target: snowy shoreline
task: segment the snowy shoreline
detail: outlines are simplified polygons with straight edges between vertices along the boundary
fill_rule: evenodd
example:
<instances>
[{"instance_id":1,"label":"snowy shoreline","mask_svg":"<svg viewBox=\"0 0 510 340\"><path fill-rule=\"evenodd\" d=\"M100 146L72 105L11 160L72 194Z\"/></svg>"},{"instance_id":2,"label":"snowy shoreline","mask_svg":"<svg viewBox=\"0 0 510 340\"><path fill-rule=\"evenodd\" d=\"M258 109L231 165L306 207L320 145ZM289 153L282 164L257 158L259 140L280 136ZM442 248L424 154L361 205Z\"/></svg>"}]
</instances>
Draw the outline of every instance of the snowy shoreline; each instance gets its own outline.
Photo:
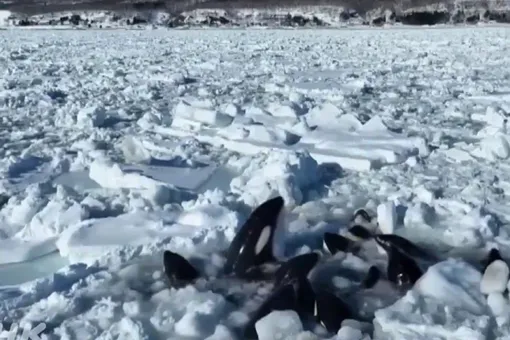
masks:
<instances>
[{"instance_id":1,"label":"snowy shoreline","mask_svg":"<svg viewBox=\"0 0 510 340\"><path fill-rule=\"evenodd\" d=\"M346 27L383 27L392 26L417 27L452 25L504 24L510 23L510 8L504 4L484 6L463 2L453 4L441 3L433 5L402 9L397 6L376 8L360 13L348 7L334 6L297 6L257 8L240 8L234 7L227 9L202 7L182 12L167 12L160 10L135 10L131 9L103 11L99 10L63 10L52 12L41 6L41 14L25 14L18 12L0 11L0 25L17 26L33 27L40 25L80 27L84 28L129 27L134 28L151 27L189 28L202 27L225 27L229 28L244 27L276 28L285 27L341 28Z\"/></svg>"}]
</instances>

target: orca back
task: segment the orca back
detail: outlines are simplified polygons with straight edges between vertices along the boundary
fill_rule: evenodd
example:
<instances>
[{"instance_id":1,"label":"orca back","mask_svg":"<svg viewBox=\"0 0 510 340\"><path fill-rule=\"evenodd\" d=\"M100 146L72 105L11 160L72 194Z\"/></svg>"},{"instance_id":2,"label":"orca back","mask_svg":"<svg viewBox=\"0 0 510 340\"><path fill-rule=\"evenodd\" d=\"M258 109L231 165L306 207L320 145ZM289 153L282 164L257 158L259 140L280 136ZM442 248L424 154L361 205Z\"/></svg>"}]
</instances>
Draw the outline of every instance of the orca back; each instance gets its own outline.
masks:
<instances>
[{"instance_id":1,"label":"orca back","mask_svg":"<svg viewBox=\"0 0 510 340\"><path fill-rule=\"evenodd\" d=\"M347 304L334 294L325 290L318 290L315 295L315 305L314 314L316 321L326 328L330 332L337 333L341 326L342 322L346 319L352 319L354 316L350 308Z\"/></svg>"},{"instance_id":2,"label":"orca back","mask_svg":"<svg viewBox=\"0 0 510 340\"><path fill-rule=\"evenodd\" d=\"M262 304L255 312L250 320L247 324L244 331L244 339L257 339L257 335L255 327L256 322L267 315L276 310L298 310L296 302L296 293L293 284L289 283L289 284L278 287L273 292Z\"/></svg>"},{"instance_id":3,"label":"orca back","mask_svg":"<svg viewBox=\"0 0 510 340\"><path fill-rule=\"evenodd\" d=\"M309 280L305 278L300 278L295 281L294 287L296 295L296 302L299 314L302 319L307 318L314 315L315 304L316 298L314 290Z\"/></svg>"},{"instance_id":4,"label":"orca back","mask_svg":"<svg viewBox=\"0 0 510 340\"><path fill-rule=\"evenodd\" d=\"M402 289L406 289L411 288L422 275L423 273L419 266L414 260L404 253L395 247L390 247L388 254L387 277L392 282L398 287Z\"/></svg>"},{"instance_id":5,"label":"orca back","mask_svg":"<svg viewBox=\"0 0 510 340\"><path fill-rule=\"evenodd\" d=\"M190 283L199 277L199 273L194 266L189 263L184 257L176 253L166 250L163 257L164 267L165 273L169 280L172 286L178 286L178 285Z\"/></svg>"},{"instance_id":6,"label":"orca back","mask_svg":"<svg viewBox=\"0 0 510 340\"><path fill-rule=\"evenodd\" d=\"M359 239L363 240L367 240L372 238L373 236L372 232L367 229L366 227L359 225L355 225L350 228L349 228L348 232L352 235Z\"/></svg>"},{"instance_id":7,"label":"orca back","mask_svg":"<svg viewBox=\"0 0 510 340\"><path fill-rule=\"evenodd\" d=\"M227 257L224 269L226 274L234 273L241 276L251 267L260 265L268 262L275 261L273 253L273 241L277 226L279 215L284 205L284 201L282 197L278 196L263 203L254 210L235 236L227 252Z\"/></svg>"},{"instance_id":8,"label":"orca back","mask_svg":"<svg viewBox=\"0 0 510 340\"><path fill-rule=\"evenodd\" d=\"M282 264L275 274L275 285L279 285L287 283L294 279L306 279L309 273L318 262L321 256L317 253L311 252L313 253L309 253L296 256L288 260Z\"/></svg>"},{"instance_id":9,"label":"orca back","mask_svg":"<svg viewBox=\"0 0 510 340\"><path fill-rule=\"evenodd\" d=\"M329 232L325 232L323 238L325 248L333 255L340 251L344 252L348 252L353 250L356 245L355 241L349 239L341 235Z\"/></svg>"},{"instance_id":10,"label":"orca back","mask_svg":"<svg viewBox=\"0 0 510 340\"><path fill-rule=\"evenodd\" d=\"M405 238L398 235L392 234L382 234L375 236L376 242L388 251L391 247L395 247L400 251L410 256L425 259L436 259L433 255L424 249Z\"/></svg>"}]
</instances>

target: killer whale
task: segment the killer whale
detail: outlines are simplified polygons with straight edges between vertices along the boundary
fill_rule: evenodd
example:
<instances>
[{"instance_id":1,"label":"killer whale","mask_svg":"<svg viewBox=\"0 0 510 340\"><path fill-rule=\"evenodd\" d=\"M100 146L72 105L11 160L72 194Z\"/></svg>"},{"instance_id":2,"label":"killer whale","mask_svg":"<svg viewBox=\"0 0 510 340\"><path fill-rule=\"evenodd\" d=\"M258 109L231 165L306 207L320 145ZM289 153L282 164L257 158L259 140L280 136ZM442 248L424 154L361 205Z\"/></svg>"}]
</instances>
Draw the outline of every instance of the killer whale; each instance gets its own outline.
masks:
<instances>
[{"instance_id":1,"label":"killer whale","mask_svg":"<svg viewBox=\"0 0 510 340\"><path fill-rule=\"evenodd\" d=\"M264 264L277 262L273 254L272 247L277 225L277 221L284 204L283 198L280 195L264 202L253 211L240 229L236 234L227 251L226 261L223 270L223 275L232 275L240 278L253 279L263 278L265 271L263 267ZM191 283L200 276L199 271L186 259L180 255L166 249L163 259L165 273L171 284L175 282L182 284L187 283Z\"/></svg>"},{"instance_id":2,"label":"killer whale","mask_svg":"<svg viewBox=\"0 0 510 340\"><path fill-rule=\"evenodd\" d=\"M284 205L284 200L280 195L264 202L255 209L241 228L236 234L229 247L227 254L227 259L224 268L225 274L235 273L238 276L243 276L249 268L276 260L272 251L273 241L277 226L278 218Z\"/></svg>"},{"instance_id":3,"label":"killer whale","mask_svg":"<svg viewBox=\"0 0 510 340\"><path fill-rule=\"evenodd\" d=\"M184 284L187 284L197 279L200 275L198 271L194 266L189 263L189 261L182 256L169 250L165 250L163 256L164 270L172 286L180 286Z\"/></svg>"},{"instance_id":4,"label":"killer whale","mask_svg":"<svg viewBox=\"0 0 510 340\"><path fill-rule=\"evenodd\" d=\"M333 255L340 251L345 252L355 252L357 247L356 242L348 238L338 234L327 232L325 232L323 236L323 241L324 249Z\"/></svg>"}]
</instances>

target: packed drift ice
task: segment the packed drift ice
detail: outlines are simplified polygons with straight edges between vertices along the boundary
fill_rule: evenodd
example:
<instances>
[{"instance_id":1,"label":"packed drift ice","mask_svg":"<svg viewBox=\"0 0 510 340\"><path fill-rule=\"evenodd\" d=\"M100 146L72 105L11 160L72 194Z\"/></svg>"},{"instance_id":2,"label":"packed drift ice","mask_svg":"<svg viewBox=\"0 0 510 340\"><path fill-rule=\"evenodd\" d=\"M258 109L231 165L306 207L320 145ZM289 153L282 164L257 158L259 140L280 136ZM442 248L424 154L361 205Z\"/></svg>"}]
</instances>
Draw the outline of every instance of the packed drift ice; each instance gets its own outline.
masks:
<instances>
[{"instance_id":1,"label":"packed drift ice","mask_svg":"<svg viewBox=\"0 0 510 340\"><path fill-rule=\"evenodd\" d=\"M3 30L0 35L0 319L4 330L15 323L24 329L45 322L45 340L134 339L241 340L244 336L267 340L424 340L507 340L510 335L509 270L509 190L509 62L508 27L451 28L428 29L291 30L209 30L93 31Z\"/></svg>"}]
</instances>

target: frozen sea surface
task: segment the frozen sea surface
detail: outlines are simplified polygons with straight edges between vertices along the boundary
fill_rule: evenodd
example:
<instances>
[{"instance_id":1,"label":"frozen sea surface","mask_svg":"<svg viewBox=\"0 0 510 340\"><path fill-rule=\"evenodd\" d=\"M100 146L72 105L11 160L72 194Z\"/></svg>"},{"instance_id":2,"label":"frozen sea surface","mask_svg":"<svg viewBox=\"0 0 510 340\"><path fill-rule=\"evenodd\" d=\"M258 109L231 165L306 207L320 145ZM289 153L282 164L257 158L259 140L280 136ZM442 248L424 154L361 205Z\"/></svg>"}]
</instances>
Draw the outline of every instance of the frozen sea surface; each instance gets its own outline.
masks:
<instances>
[{"instance_id":1,"label":"frozen sea surface","mask_svg":"<svg viewBox=\"0 0 510 340\"><path fill-rule=\"evenodd\" d=\"M284 235L275 246L280 259L319 248L323 231L343 232L354 210L364 207L378 216L381 227L451 254L475 255L497 245L505 258L510 256L508 189L510 191L510 137L507 118L510 113L510 27L481 28L328 30L44 31L5 30L0 32L0 315L3 325L47 323L46 339L234 339L256 303L269 294L270 285L230 284L233 293L245 292L246 306L232 305L223 293L198 284L179 289L169 288L162 274L162 251L168 249L203 260L203 272L214 273L222 263L221 254L253 208L274 195L281 195L286 201ZM348 321L336 335L302 324L291 312L277 312L257 324L259 339L367 339L510 339L509 303L506 295L483 295L480 291L481 273L457 256L433 265L407 295L394 297L376 290L356 296L372 309L373 328Z\"/></svg>"}]
</instances>

